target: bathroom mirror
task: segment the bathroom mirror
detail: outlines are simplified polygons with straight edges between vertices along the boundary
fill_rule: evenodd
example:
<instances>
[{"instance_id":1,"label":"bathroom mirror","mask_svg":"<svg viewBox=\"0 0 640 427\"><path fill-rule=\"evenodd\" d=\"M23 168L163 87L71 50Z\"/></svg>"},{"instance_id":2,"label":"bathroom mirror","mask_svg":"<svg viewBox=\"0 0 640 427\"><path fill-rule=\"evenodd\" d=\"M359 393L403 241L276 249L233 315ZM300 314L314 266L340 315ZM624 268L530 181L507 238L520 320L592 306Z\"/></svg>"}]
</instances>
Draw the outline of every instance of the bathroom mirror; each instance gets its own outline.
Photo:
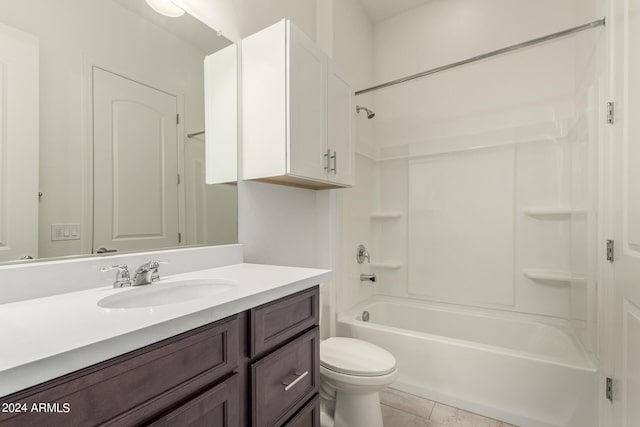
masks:
<instances>
[{"instance_id":1,"label":"bathroom mirror","mask_svg":"<svg viewBox=\"0 0 640 427\"><path fill-rule=\"evenodd\" d=\"M217 245L237 242L237 186L233 183L205 184L205 144L226 144L225 149L212 152L232 153L235 172L235 131L222 133L226 139L210 141L205 131L206 120L211 135L221 133L205 113L205 58L214 65L207 72L206 105L215 105L216 117L222 115L227 126L236 126L236 66L235 45L214 30L167 1L139 0L0 0L0 262L105 253L116 253L198 245ZM209 61L219 53L225 60Z\"/></svg>"}]
</instances>

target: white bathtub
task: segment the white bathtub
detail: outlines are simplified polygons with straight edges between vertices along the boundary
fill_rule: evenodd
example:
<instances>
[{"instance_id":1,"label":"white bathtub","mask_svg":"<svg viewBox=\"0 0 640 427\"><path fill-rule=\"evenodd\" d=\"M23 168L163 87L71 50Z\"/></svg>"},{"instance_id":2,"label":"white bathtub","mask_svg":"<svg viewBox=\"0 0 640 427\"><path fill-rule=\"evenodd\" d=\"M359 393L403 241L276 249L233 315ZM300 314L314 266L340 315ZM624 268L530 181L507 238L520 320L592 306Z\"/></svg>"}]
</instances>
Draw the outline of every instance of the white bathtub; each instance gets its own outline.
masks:
<instances>
[{"instance_id":1,"label":"white bathtub","mask_svg":"<svg viewBox=\"0 0 640 427\"><path fill-rule=\"evenodd\" d=\"M338 317L338 335L363 339L381 346L394 354L398 362L399 376L394 387L420 396L525 427L595 427L597 423L597 375L595 364L579 343L568 322L546 317L421 302L385 297L377 297ZM368 322L361 321L364 309L371 315Z\"/></svg>"}]
</instances>

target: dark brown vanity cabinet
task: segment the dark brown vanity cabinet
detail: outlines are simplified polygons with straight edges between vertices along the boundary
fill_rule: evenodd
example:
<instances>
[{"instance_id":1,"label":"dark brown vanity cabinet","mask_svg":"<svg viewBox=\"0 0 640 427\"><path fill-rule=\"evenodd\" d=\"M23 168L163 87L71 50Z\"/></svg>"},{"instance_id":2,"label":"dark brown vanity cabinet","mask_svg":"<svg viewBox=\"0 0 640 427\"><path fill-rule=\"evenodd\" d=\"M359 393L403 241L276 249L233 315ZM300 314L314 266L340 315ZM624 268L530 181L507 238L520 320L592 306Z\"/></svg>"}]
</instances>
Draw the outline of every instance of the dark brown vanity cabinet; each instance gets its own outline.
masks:
<instances>
[{"instance_id":1,"label":"dark brown vanity cabinet","mask_svg":"<svg viewBox=\"0 0 640 427\"><path fill-rule=\"evenodd\" d=\"M0 398L1 403L21 404L22 411L0 412L0 426L139 426L192 426L223 427L266 426L319 426L319 377L318 286L162 341L34 387Z\"/></svg>"}]
</instances>

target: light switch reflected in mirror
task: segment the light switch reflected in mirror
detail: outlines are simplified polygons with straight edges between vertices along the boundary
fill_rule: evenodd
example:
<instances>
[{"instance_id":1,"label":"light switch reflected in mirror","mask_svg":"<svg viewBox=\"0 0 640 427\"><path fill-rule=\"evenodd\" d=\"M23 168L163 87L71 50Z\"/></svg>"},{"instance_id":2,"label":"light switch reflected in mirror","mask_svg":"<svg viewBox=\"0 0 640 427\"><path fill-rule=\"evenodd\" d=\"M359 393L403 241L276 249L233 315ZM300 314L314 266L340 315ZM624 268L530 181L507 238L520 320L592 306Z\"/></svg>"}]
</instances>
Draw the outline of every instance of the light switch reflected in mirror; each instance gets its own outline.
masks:
<instances>
[{"instance_id":1,"label":"light switch reflected in mirror","mask_svg":"<svg viewBox=\"0 0 640 427\"><path fill-rule=\"evenodd\" d=\"M28 257L41 258L147 250L198 245L217 245L237 242L237 195L234 174L226 171L216 185L205 185L205 175L216 175L205 156L236 163L236 51L231 42L171 2L146 0L0 0L0 110L5 112L0 121L0 175L7 185L0 187L0 263ZM226 128L205 112L205 86L207 86L207 103L224 112ZM218 68L205 77L204 60L216 62ZM205 142L215 149L205 150Z\"/></svg>"}]
</instances>

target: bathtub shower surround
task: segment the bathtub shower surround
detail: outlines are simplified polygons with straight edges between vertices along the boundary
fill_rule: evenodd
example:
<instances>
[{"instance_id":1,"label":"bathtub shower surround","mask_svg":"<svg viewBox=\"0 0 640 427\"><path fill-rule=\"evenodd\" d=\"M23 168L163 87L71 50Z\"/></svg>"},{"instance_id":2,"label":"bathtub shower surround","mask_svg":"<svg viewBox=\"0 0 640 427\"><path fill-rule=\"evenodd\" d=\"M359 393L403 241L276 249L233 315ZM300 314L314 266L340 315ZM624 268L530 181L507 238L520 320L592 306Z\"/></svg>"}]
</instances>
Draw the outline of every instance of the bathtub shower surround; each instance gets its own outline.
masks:
<instances>
[{"instance_id":1,"label":"bathtub shower surround","mask_svg":"<svg viewBox=\"0 0 640 427\"><path fill-rule=\"evenodd\" d=\"M596 79L575 94L531 103L526 98L509 97L510 108L477 111L466 116L441 117L429 110L436 98L431 90L439 79L466 85L471 94L470 83L459 70L449 76L378 92L372 106L377 112L375 123L358 122L359 129L368 125L378 130L377 148L359 151L358 162L367 166L362 194L369 192L368 233L360 236L372 253L371 268L378 278L374 289L366 297L352 281L344 293L353 308L342 309L338 319L337 334L366 340L389 350L397 357L399 376L393 387L433 400L518 425L537 427L595 427L598 418L597 323L597 223L598 219L597 164L598 139L603 127L598 107L604 103L602 83ZM511 57L500 64L480 64L473 67L514 67ZM468 98L457 90L445 103L453 110L454 99Z\"/></svg>"},{"instance_id":2,"label":"bathtub shower surround","mask_svg":"<svg viewBox=\"0 0 640 427\"><path fill-rule=\"evenodd\" d=\"M397 359L399 375L393 387L414 394L518 425L533 427L583 427L595 425L597 417L597 379L595 363L581 345L569 322L540 316L504 312L488 309L456 307L452 305L423 302L411 302L405 299L385 297L376 298L339 316L337 334L369 341L391 350ZM370 313L369 321L365 323L361 317L364 310Z\"/></svg>"},{"instance_id":3,"label":"bathtub shower surround","mask_svg":"<svg viewBox=\"0 0 640 427\"><path fill-rule=\"evenodd\" d=\"M589 175L592 165L598 129L594 112L598 90L594 85L576 118L536 123L418 143L381 148L371 162L379 175L377 191L378 205L370 214L372 270L378 275L373 297L338 317L338 335L365 339L393 352L398 359L399 377L394 387L438 401L519 425L543 427L583 427L595 425L597 371L593 351L596 322L596 283L594 269L588 268L596 252L595 238L596 204L593 177ZM369 312L369 321L361 319L364 311Z\"/></svg>"},{"instance_id":4,"label":"bathtub shower surround","mask_svg":"<svg viewBox=\"0 0 640 427\"><path fill-rule=\"evenodd\" d=\"M582 115L580 119L541 123L402 146L387 147L380 150L379 210L388 214L384 220L374 219L372 252L376 254L379 294L476 306L580 320L585 324L593 319L587 308L586 290L596 285L584 266L595 250L594 238L586 233L595 216L592 183L582 179L594 150L590 117ZM586 308L580 311L571 308L574 294ZM585 292L576 291L579 282Z\"/></svg>"}]
</instances>

